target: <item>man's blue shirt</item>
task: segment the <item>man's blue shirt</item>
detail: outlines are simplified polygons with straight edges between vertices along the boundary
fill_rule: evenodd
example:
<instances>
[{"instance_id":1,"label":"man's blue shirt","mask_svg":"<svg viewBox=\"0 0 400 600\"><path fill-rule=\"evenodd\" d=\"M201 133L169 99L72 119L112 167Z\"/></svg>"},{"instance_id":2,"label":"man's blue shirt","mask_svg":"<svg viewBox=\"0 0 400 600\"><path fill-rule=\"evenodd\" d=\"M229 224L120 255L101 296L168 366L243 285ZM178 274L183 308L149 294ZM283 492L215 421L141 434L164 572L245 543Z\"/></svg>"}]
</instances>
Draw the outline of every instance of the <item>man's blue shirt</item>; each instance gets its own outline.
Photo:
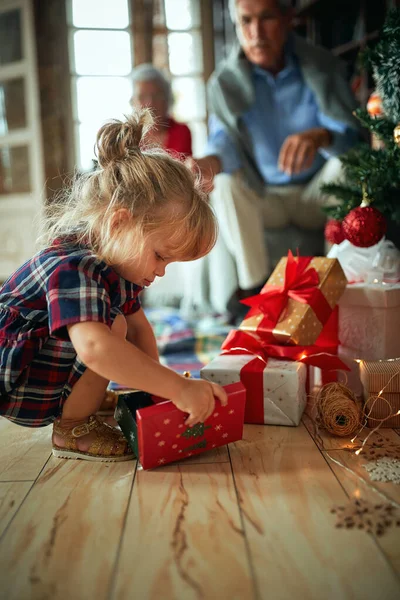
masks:
<instances>
[{"instance_id":1,"label":"man's blue shirt","mask_svg":"<svg viewBox=\"0 0 400 600\"><path fill-rule=\"evenodd\" d=\"M266 183L274 185L305 183L321 168L327 159L347 151L357 139L357 133L344 124L326 116L319 110L314 94L305 83L295 57L287 51L285 68L275 76L253 64L252 75L255 92L255 102L241 117L248 131L253 145L254 155L258 168ZM287 136L317 127L327 128L332 134L332 145L328 148L321 148L315 157L313 164L309 169L298 174L289 175L279 169L278 160L281 148ZM242 167L240 158L228 133L219 119L214 115L209 116L209 135L205 155L216 155L221 159L224 173L231 173Z\"/></svg>"}]
</instances>

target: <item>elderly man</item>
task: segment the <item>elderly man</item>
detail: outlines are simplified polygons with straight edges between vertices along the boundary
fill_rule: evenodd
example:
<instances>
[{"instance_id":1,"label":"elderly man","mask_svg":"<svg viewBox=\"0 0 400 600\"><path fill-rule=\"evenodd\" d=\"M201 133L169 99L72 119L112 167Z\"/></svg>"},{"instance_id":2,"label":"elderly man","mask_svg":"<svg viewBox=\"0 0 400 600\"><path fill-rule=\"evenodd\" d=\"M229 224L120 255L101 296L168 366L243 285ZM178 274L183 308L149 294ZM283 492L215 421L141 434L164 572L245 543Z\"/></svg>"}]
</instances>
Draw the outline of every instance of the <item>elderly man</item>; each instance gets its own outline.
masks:
<instances>
[{"instance_id":1,"label":"elderly man","mask_svg":"<svg viewBox=\"0 0 400 600\"><path fill-rule=\"evenodd\" d=\"M201 270L207 262L211 304L220 313L229 307L234 314L239 305L238 300L257 292L269 274L271 266L265 245L264 228L283 229L291 223L303 229L322 229L325 219L320 205L325 201L320 192L321 182L337 178L341 164L335 157L344 152L358 139L357 122L352 113L356 105L342 70L342 66L327 50L314 46L290 32L293 13L290 0L233 0L230 4L231 15L236 27L239 44L216 70L208 84L209 113L209 137L205 157L195 161L203 175L214 187L210 197L220 223L220 235L216 248L197 268ZM192 277L190 285L199 294Z\"/></svg>"}]
</instances>

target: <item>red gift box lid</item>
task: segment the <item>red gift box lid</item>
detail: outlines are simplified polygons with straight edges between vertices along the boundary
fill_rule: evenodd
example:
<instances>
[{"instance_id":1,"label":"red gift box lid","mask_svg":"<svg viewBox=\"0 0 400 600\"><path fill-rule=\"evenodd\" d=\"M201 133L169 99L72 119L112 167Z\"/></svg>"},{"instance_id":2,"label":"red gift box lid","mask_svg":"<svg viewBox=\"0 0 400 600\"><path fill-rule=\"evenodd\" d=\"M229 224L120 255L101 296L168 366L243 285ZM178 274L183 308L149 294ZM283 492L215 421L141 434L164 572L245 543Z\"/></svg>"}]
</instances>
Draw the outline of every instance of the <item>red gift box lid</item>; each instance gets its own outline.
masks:
<instances>
[{"instance_id":1,"label":"red gift box lid","mask_svg":"<svg viewBox=\"0 0 400 600\"><path fill-rule=\"evenodd\" d=\"M228 404L224 408L216 398L215 409L212 415L204 422L191 427L185 425L187 414L178 409L171 401L160 402L159 398L153 398L159 402L155 405L136 410L136 417L140 462L144 469L152 468L188 457L242 439L246 393L243 383L239 382L224 387L228 395Z\"/></svg>"}]
</instances>

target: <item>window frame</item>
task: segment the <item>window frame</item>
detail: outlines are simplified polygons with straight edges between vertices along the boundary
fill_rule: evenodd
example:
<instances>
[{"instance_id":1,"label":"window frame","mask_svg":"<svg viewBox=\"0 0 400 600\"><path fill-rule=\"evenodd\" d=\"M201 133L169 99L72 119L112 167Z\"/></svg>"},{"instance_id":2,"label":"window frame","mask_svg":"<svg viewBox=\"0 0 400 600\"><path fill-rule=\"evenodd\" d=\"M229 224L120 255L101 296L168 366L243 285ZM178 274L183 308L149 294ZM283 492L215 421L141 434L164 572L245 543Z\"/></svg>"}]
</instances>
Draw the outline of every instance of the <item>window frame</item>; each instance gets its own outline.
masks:
<instances>
[{"instance_id":1,"label":"window frame","mask_svg":"<svg viewBox=\"0 0 400 600\"><path fill-rule=\"evenodd\" d=\"M165 35L168 54L167 58L171 84L173 86L174 80L183 79L201 79L203 83L203 97L205 109L204 117L199 117L192 119L186 123L192 131L192 143L194 156L202 153L201 149L195 147L201 145L202 149L206 142L208 130L207 124L208 120L207 106L206 81L210 73L207 73L207 61L205 57L204 46L205 39L204 30L204 21L205 11L204 0L200 3L196 5L198 12L198 24L185 29L170 28L167 26L166 7L165 0L162 1L165 18L165 22L163 26L157 26L153 27L153 36L160 35ZM169 35L175 33L192 33L194 32L198 33L200 43L201 61L201 71L195 71L181 75L174 75L171 70L169 46ZM203 139L201 142L199 134L195 131L196 125L203 129ZM175 115L173 109L171 114ZM209 3L206 0L205 4Z\"/></svg>"},{"instance_id":2,"label":"window frame","mask_svg":"<svg viewBox=\"0 0 400 600\"><path fill-rule=\"evenodd\" d=\"M78 87L77 83L79 78L93 77L94 78L114 77L118 79L124 78L130 81L132 90L132 73L135 61L134 48L133 32L132 28L133 20L131 0L126 0L128 12L128 22L127 26L122 28L88 27L78 27L73 24L73 0L66 0L66 15L67 13L69 74L71 98L72 122L75 163L77 170L84 172L90 170L81 166L84 164L81 156L80 135L80 126L86 121L80 121L78 114ZM131 66L130 72L126 75L80 74L76 73L76 67L74 41L74 34L79 31L104 31L127 32L130 40ZM96 140L93 139L93 146Z\"/></svg>"}]
</instances>

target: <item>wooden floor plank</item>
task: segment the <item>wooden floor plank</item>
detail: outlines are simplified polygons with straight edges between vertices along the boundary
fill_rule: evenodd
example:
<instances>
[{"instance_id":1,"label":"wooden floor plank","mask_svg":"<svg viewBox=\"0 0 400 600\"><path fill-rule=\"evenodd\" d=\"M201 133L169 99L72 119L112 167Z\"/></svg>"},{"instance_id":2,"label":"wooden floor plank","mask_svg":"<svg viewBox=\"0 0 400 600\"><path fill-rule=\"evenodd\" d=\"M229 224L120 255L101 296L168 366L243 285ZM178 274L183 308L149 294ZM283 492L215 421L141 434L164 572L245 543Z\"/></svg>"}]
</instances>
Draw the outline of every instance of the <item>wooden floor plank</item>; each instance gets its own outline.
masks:
<instances>
[{"instance_id":1,"label":"wooden floor plank","mask_svg":"<svg viewBox=\"0 0 400 600\"><path fill-rule=\"evenodd\" d=\"M49 457L51 452L51 427L39 428L28 428L19 426L12 423L6 419L0 417L0 481L24 481L29 480L34 481L39 474Z\"/></svg>"},{"instance_id":2,"label":"wooden floor plank","mask_svg":"<svg viewBox=\"0 0 400 600\"><path fill-rule=\"evenodd\" d=\"M46 598L60 600L67 598L105 600L116 556L135 469L135 461L115 463L100 463L52 458L35 484L4 536L0 548L0 571L2 575L1 595L8 600L27 598Z\"/></svg>"},{"instance_id":3,"label":"wooden floor plank","mask_svg":"<svg viewBox=\"0 0 400 600\"><path fill-rule=\"evenodd\" d=\"M231 458L249 545L261 598L280 600L295 598L345 600L358 598L368 599L400 597L399 581L384 556L371 537L363 531L344 531L334 527L335 518L330 512L331 506L347 502L346 495L303 425L296 428L246 426L244 440L231 446Z\"/></svg>"},{"instance_id":4,"label":"wooden floor plank","mask_svg":"<svg viewBox=\"0 0 400 600\"><path fill-rule=\"evenodd\" d=\"M312 421L308 415L304 414L302 420L309 432L320 449L329 450L338 450L347 448L349 449L353 448L357 449L372 430L365 428L362 430L360 435L356 437L356 438L353 444L349 438L349 437L344 438L335 436L322 429L319 429L318 433L323 443L323 446L315 432L315 428ZM375 432L370 436L370 441L376 441L380 438L382 438L390 443L400 444L399 438L395 430L388 428L382 428Z\"/></svg>"},{"instance_id":5,"label":"wooden floor plank","mask_svg":"<svg viewBox=\"0 0 400 600\"><path fill-rule=\"evenodd\" d=\"M369 462L363 458L363 453L355 455L354 450L355 444L351 444L346 439L341 439L338 445L344 449L325 450L324 453L330 466L338 479L350 497L360 497L374 503L381 503L386 497L400 504L400 486L390 482L382 482L372 481L363 465ZM376 542L385 554L396 572L400 574L400 529L395 527L387 530L384 536L376 538ZM382 438L389 443L399 444L400 440L395 430L385 428L376 433L371 439ZM328 433L324 439L324 448L336 445L332 442L332 437ZM309 420L304 419L305 424L312 434L312 425ZM335 460L354 472L354 475L335 462ZM382 496L377 492L381 492L385 496Z\"/></svg>"},{"instance_id":6,"label":"wooden floor plank","mask_svg":"<svg viewBox=\"0 0 400 600\"><path fill-rule=\"evenodd\" d=\"M30 482L0 482L0 538L23 501L33 483Z\"/></svg>"},{"instance_id":7,"label":"wooden floor plank","mask_svg":"<svg viewBox=\"0 0 400 600\"><path fill-rule=\"evenodd\" d=\"M184 460L173 463L175 465L196 465L201 464L220 463L224 463L229 462L229 456L227 446L223 446L216 448L192 457L188 458Z\"/></svg>"},{"instance_id":8,"label":"wooden floor plank","mask_svg":"<svg viewBox=\"0 0 400 600\"><path fill-rule=\"evenodd\" d=\"M368 471L362 466L368 462L364 457L364 452L356 455L355 450L360 447L349 443L347 447L335 449L322 449L323 454L338 460L348 468L352 470L368 484L364 486L365 492L372 491L371 487L375 488L399 504L400 504L400 486L390 482L371 481ZM386 429L382 436L384 440L389 444L393 443L398 444L398 437L394 430ZM341 475L341 479L345 480L345 474L349 472L337 465L338 471ZM334 466L334 462L330 461L330 466Z\"/></svg>"},{"instance_id":9,"label":"wooden floor plank","mask_svg":"<svg viewBox=\"0 0 400 600\"><path fill-rule=\"evenodd\" d=\"M230 463L213 463L215 464L168 466L152 471L138 471L131 499L118 567L113 600L124 600L135 597L145 600L170 600L227 599L250 600L254 598L253 587L231 470Z\"/></svg>"},{"instance_id":10,"label":"wooden floor plank","mask_svg":"<svg viewBox=\"0 0 400 600\"><path fill-rule=\"evenodd\" d=\"M350 497L362 498L376 504L380 504L385 501L384 497L394 500L400 506L400 486L390 482L385 482L371 481L368 472L362 466L368 462L364 459L362 453L358 456L351 452L344 450L339 451L324 452L330 466L338 479ZM399 584L400 582L400 527L390 527L382 537L376 537L376 542L382 550L395 571L399 576ZM335 462L335 460L354 472L354 475ZM377 492L382 492L382 496Z\"/></svg>"},{"instance_id":11,"label":"wooden floor plank","mask_svg":"<svg viewBox=\"0 0 400 600\"><path fill-rule=\"evenodd\" d=\"M350 443L349 438L342 438L331 434L325 430L321 428L316 429L313 420L309 414L303 413L302 421L307 428L310 434L313 438L315 442L320 449L338 449L350 447L353 447L354 444ZM369 430L363 430L365 431L369 432Z\"/></svg>"}]
</instances>

